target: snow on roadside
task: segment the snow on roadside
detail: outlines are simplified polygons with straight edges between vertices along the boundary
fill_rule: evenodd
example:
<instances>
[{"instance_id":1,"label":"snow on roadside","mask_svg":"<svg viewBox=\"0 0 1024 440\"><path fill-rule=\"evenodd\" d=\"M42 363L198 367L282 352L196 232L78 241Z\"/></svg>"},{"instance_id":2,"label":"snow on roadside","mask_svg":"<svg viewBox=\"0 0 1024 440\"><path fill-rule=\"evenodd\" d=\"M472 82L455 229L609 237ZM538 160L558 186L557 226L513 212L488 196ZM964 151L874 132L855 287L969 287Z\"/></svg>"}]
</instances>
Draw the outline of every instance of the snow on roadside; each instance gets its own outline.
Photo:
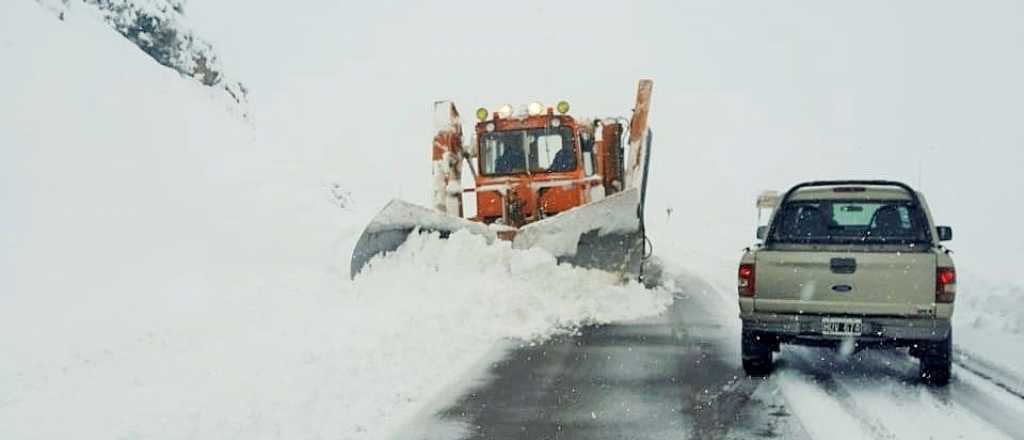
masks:
<instances>
[{"instance_id":1,"label":"snow on roadside","mask_svg":"<svg viewBox=\"0 0 1024 440\"><path fill-rule=\"evenodd\" d=\"M303 142L269 143L267 131L244 123L217 104L219 97L155 63L100 22L83 15L61 22L33 2L0 2L0 46L13 69L0 69L0 94L12 103L0 109L0 205L0 400L0 438L378 438L429 399L438 388L462 380L463 371L505 337L541 338L572 329L575 325L654 313L668 301L666 294L618 284L604 275L554 265L550 255L484 246L477 238L457 236L446 242L422 236L353 283L347 279L349 250L371 213L362 212L381 195L346 192L358 184L341 179L325 188L323 169L305 159Z\"/></svg>"},{"instance_id":2,"label":"snow on roadside","mask_svg":"<svg viewBox=\"0 0 1024 440\"><path fill-rule=\"evenodd\" d=\"M972 329L981 330L996 334L1019 335L1024 334L1024 310L1020 306L1020 300L1024 295L1024 285L1016 285L1009 283L993 283L972 275L968 272L961 270L958 284L957 313L962 315L962 322Z\"/></svg>"},{"instance_id":3,"label":"snow on roadside","mask_svg":"<svg viewBox=\"0 0 1024 440\"><path fill-rule=\"evenodd\" d=\"M987 374L993 374L998 380L1020 392L1024 392L1024 345L1019 342L1024 333L1024 310L1020 306L1020 300L1024 292L1024 286L1006 282L993 282L973 274L967 266L958 268L958 283L957 304L954 316L954 343L960 355L960 360L969 364L972 368L985 370Z\"/></svg>"},{"instance_id":4,"label":"snow on roadside","mask_svg":"<svg viewBox=\"0 0 1024 440\"><path fill-rule=\"evenodd\" d=\"M383 261L377 260L351 284L348 310L354 325L368 332L350 355L356 365L371 366L364 373L381 378L364 384L365 389L356 392L368 403L380 398L386 400L350 408L369 412L350 418L371 423L361 426L368 430L401 426L428 399L453 383L473 379L460 376L502 338L522 338L524 342L537 342L557 334L570 332L580 325L631 319L659 313L671 303L671 293L661 290L647 290L635 283L620 286L614 274L556 264L553 256L541 250L513 250L508 242L499 241L488 245L483 237L463 232L454 234L446 241L431 235L413 235L405 245ZM381 383L391 383L392 387L380 387Z\"/></svg>"},{"instance_id":5,"label":"snow on roadside","mask_svg":"<svg viewBox=\"0 0 1024 440\"><path fill-rule=\"evenodd\" d=\"M76 342L71 356L56 356L27 370L8 372L0 414L0 438L113 438L123 436L151 438L322 438L378 438L401 426L435 395L453 384L471 382L464 374L502 338L527 338L523 344L572 330L580 324L605 322L659 313L672 299L666 291L649 291L636 284L620 285L613 276L600 272L557 265L545 252L512 250L506 242L488 245L482 237L459 232L446 241L429 235L413 236L407 244L350 283L326 272L297 268L267 267L262 276L251 267L237 268L232 275L221 273L221 282L204 287L221 293L205 300L205 311L191 315L171 314L179 320L175 326L161 309L141 311L168 325L131 326L120 323L121 336Z\"/></svg>"},{"instance_id":6,"label":"snow on roadside","mask_svg":"<svg viewBox=\"0 0 1024 440\"><path fill-rule=\"evenodd\" d=\"M540 249L513 250L509 242L497 241L489 246L484 238L467 232L456 232L446 241L429 234L413 234L400 250L384 260L372 262L370 269L355 280L353 287L357 292L374 292L366 296L368 301L384 301L396 305L398 309L419 310L436 301L447 301L449 308L457 308L456 316L483 315L484 319L470 330L479 334L491 334L528 339L543 339L580 325L608 322L657 314L669 304L671 295L664 290L648 291L634 281L621 286L615 274L558 264L552 255Z\"/></svg>"},{"instance_id":7,"label":"snow on roadside","mask_svg":"<svg viewBox=\"0 0 1024 440\"><path fill-rule=\"evenodd\" d=\"M234 102L235 108L245 113L247 89L243 84L226 76L212 45L205 41L188 27L184 18L185 0L123 0L112 2L108 0L85 0L81 3L71 3L67 0L35 0L41 5L52 12L61 21L83 12L87 15L93 15L101 19L159 63L176 71L184 77L193 79L206 86L221 88Z\"/></svg>"}]
</instances>

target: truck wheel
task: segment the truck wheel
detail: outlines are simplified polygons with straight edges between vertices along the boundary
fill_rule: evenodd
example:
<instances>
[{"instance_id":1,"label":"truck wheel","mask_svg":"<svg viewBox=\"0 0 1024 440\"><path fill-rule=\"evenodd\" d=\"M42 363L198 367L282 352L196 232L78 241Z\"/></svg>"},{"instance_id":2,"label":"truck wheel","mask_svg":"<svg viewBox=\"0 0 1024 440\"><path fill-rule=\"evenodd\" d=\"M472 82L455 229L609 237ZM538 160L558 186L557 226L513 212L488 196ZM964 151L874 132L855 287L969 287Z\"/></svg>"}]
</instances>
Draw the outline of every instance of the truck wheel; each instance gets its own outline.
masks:
<instances>
[{"instance_id":1,"label":"truck wheel","mask_svg":"<svg viewBox=\"0 0 1024 440\"><path fill-rule=\"evenodd\" d=\"M772 345L767 341L765 337L757 334L744 332L741 339L742 362L744 370L748 375L760 377L768 375L771 371L773 354L772 349Z\"/></svg>"},{"instance_id":2,"label":"truck wheel","mask_svg":"<svg viewBox=\"0 0 1024 440\"><path fill-rule=\"evenodd\" d=\"M931 344L925 348L921 354L920 359L920 375L923 381L927 383L940 386L944 386L948 384L951 375L952 353L952 332L944 340Z\"/></svg>"}]
</instances>

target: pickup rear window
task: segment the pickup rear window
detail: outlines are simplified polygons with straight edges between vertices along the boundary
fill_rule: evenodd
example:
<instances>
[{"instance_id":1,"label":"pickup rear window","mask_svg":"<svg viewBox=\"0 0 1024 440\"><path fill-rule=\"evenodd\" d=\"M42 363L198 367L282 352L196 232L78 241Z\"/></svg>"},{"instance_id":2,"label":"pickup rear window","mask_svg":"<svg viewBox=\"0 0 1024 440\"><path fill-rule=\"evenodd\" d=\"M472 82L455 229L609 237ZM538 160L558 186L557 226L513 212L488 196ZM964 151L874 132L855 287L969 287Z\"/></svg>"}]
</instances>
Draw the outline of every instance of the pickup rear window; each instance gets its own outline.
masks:
<instances>
[{"instance_id":1,"label":"pickup rear window","mask_svg":"<svg viewBox=\"0 0 1024 440\"><path fill-rule=\"evenodd\" d=\"M931 242L926 219L920 209L909 201L897 200L801 200L784 203L774 222L767 241L777 243L831 243L844 244L853 243L894 244L927 243Z\"/></svg>"}]
</instances>

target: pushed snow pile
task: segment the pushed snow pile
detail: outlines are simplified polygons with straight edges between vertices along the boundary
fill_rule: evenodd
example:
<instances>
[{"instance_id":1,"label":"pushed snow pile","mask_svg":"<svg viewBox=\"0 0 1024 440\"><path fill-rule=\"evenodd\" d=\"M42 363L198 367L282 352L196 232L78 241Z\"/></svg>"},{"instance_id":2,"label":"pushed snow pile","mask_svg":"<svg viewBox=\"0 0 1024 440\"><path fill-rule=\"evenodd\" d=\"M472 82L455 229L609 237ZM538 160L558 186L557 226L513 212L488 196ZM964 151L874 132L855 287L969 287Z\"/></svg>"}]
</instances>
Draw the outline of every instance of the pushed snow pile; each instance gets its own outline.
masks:
<instances>
[{"instance_id":1,"label":"pushed snow pile","mask_svg":"<svg viewBox=\"0 0 1024 440\"><path fill-rule=\"evenodd\" d=\"M355 398L346 409L356 432L381 433L400 425L432 396L441 392L452 393L452 385L473 380L464 374L502 338L524 338L533 342L574 329L581 325L642 317L659 313L671 303L671 294L662 290L647 290L637 283L621 285L616 276L603 272L556 264L554 257L540 249L516 250L501 240L489 245L484 238L461 230L445 241L432 234L414 235L395 252L375 261L350 285L351 291L344 293L345 315L336 319L353 333L344 353Z\"/></svg>"},{"instance_id":2,"label":"pushed snow pile","mask_svg":"<svg viewBox=\"0 0 1024 440\"><path fill-rule=\"evenodd\" d=\"M471 372L506 338L531 338L526 343L571 330L581 324L633 318L660 312L671 300L668 292L645 290L637 284L621 285L607 273L556 265L553 257L541 251L513 251L506 242L488 245L482 237L460 232L445 241L429 235L417 236L351 283L330 270L292 265L219 264L190 278L138 280L134 289L105 295L93 292L94 303L78 311L62 309L59 318L30 309L31 316L9 322L7 337L0 338L5 360L0 369L0 438L351 438L385 438L440 396L456 394L477 379Z\"/></svg>"},{"instance_id":3,"label":"pushed snow pile","mask_svg":"<svg viewBox=\"0 0 1024 440\"><path fill-rule=\"evenodd\" d=\"M437 301L448 303L443 315L480 317L479 325L473 325L473 333L490 333L495 336L542 339L581 325L633 318L660 313L670 301L670 295L662 291L648 291L635 282L620 286L616 274L558 264L552 255L540 249L516 250L508 242L500 241L488 244L485 238L460 230L446 240L439 239L436 234L413 234L397 252L372 262L369 270L355 280L354 289L358 292L374 292L369 301L394 301L397 307L412 313Z\"/></svg>"},{"instance_id":4,"label":"pushed snow pile","mask_svg":"<svg viewBox=\"0 0 1024 440\"><path fill-rule=\"evenodd\" d=\"M448 241L419 236L353 283L341 275L349 257L334 254L347 233L353 237L367 223L353 219L353 198L373 199L372 195L347 193L356 180L330 185L328 197L314 189L322 182L307 144L293 139L276 143L273 130L252 128L218 106L219 94L158 65L100 21L83 14L59 22L34 2L0 2L0 46L13 69L0 69L0 94L11 104L0 109L5 124L0 132L0 201L4 207L0 238L0 439L111 438L225 439L382 438L440 393L467 382L467 372L507 337L541 339L577 326L656 313L670 301L668 294L617 283L612 275L557 265L543 251L512 251L505 242L489 246L479 237L457 234Z\"/></svg>"}]
</instances>

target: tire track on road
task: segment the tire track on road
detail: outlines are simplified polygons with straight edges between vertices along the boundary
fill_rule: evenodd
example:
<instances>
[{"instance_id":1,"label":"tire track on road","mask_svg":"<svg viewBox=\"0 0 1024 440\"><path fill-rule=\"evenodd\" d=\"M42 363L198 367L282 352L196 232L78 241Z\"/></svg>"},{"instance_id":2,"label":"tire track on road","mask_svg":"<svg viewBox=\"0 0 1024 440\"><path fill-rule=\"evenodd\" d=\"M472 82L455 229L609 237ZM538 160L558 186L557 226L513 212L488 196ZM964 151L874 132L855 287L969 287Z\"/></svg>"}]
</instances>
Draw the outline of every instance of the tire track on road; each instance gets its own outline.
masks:
<instances>
[{"instance_id":1,"label":"tire track on road","mask_svg":"<svg viewBox=\"0 0 1024 440\"><path fill-rule=\"evenodd\" d=\"M833 398L840 407L860 425L871 438L878 440L892 440L898 438L895 433L888 429L883 422L862 409L856 404L851 393L837 381L833 374L822 369L809 359L815 353L805 350L788 351L785 365L790 365L796 369L800 375L811 378L813 383L819 387L825 394Z\"/></svg>"},{"instance_id":2,"label":"tire track on road","mask_svg":"<svg viewBox=\"0 0 1024 440\"><path fill-rule=\"evenodd\" d=\"M1004 382L1004 378L1012 376L998 367L982 361L976 364L974 360L965 359L963 351L958 350L955 354L954 365L956 366L951 383L944 387L935 387L907 380L907 383L919 386L928 391L930 395L947 407L963 409L985 424L1012 438L1024 438L1024 428L1016 421L1024 419L1024 394ZM914 362L893 352L873 352L869 358L877 365L886 364L885 370L892 374L907 376L914 373ZM981 389L990 386L989 390Z\"/></svg>"},{"instance_id":3,"label":"tire track on road","mask_svg":"<svg viewBox=\"0 0 1024 440\"><path fill-rule=\"evenodd\" d=\"M1012 438L1019 439L1024 439L1024 426L1020 422L1024 417L1024 398L1010 391L998 383L967 369L955 371L954 381L950 384L948 389L937 389L932 391L937 398L952 402L970 412L979 419Z\"/></svg>"},{"instance_id":4,"label":"tire track on road","mask_svg":"<svg viewBox=\"0 0 1024 440\"><path fill-rule=\"evenodd\" d=\"M1024 378L1016 377L1016 375L1007 371L1002 368L987 361L983 358L974 355L970 352L957 347L954 358L954 364L959 367L972 373L984 379L1020 399L1024 400Z\"/></svg>"},{"instance_id":5,"label":"tire track on road","mask_svg":"<svg viewBox=\"0 0 1024 440\"><path fill-rule=\"evenodd\" d=\"M787 352L780 365L797 371L782 371L786 373L796 373L827 396L832 397L837 405L859 424L868 436L878 439L887 439L917 436L979 438L1024 438L1024 427L1017 422L1024 419L1024 400L968 370L954 370L953 381L946 387L933 386L922 382L918 376L918 365L911 357L900 351L866 351L848 360L828 351L801 348ZM922 418L917 422L908 419L910 413Z\"/></svg>"}]
</instances>

